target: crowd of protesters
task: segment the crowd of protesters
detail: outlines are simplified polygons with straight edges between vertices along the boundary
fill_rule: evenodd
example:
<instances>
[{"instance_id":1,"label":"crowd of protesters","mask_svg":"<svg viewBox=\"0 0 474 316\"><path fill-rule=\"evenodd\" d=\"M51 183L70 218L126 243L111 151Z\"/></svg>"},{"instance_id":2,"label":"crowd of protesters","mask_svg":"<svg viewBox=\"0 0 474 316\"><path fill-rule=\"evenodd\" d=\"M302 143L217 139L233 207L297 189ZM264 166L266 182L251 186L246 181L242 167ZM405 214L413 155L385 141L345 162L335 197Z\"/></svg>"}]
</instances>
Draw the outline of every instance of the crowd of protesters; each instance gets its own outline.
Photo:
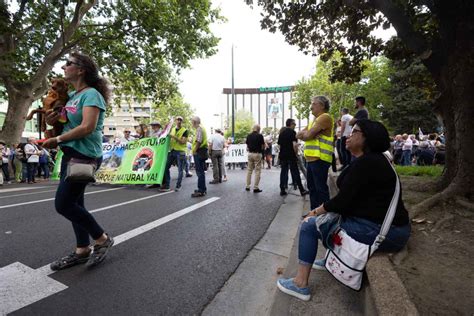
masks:
<instances>
[{"instance_id":1,"label":"crowd of protesters","mask_svg":"<svg viewBox=\"0 0 474 316\"><path fill-rule=\"evenodd\" d=\"M445 161L445 136L434 133L427 135L419 133L418 138L413 134L396 135L391 142L391 151L395 164L405 166L418 165L423 166L439 164L443 165Z\"/></svg>"},{"instance_id":2,"label":"crowd of protesters","mask_svg":"<svg viewBox=\"0 0 474 316\"><path fill-rule=\"evenodd\" d=\"M15 183L23 183L32 184L41 179L42 181L49 180L54 166L54 159L57 151L54 149L46 149L41 146L34 137L29 137L27 142L9 145L2 141L0 141L0 150L2 157L0 164L1 165L0 180L0 185Z\"/></svg>"}]
</instances>

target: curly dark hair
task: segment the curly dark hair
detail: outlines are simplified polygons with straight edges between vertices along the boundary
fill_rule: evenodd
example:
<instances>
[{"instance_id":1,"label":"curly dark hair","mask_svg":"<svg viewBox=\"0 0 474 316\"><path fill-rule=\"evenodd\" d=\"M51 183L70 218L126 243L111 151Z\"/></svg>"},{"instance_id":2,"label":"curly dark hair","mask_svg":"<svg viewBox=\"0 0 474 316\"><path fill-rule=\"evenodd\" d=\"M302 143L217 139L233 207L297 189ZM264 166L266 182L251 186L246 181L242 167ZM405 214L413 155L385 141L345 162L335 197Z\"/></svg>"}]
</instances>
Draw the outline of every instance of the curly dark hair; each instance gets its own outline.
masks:
<instances>
[{"instance_id":1,"label":"curly dark hair","mask_svg":"<svg viewBox=\"0 0 474 316\"><path fill-rule=\"evenodd\" d=\"M85 75L84 79L87 85L96 89L104 98L106 103L109 104L111 98L112 90L109 83L107 79L99 75L99 68L95 62L87 55L76 51L71 53L70 52L70 56L75 58L83 69L85 70Z\"/></svg>"},{"instance_id":2,"label":"curly dark hair","mask_svg":"<svg viewBox=\"0 0 474 316\"><path fill-rule=\"evenodd\" d=\"M356 124L360 129L365 138L364 150L363 148L364 153L371 152L375 152L382 153L390 148L390 141L389 134L385 126L380 122L367 119L361 119L357 120Z\"/></svg>"}]
</instances>

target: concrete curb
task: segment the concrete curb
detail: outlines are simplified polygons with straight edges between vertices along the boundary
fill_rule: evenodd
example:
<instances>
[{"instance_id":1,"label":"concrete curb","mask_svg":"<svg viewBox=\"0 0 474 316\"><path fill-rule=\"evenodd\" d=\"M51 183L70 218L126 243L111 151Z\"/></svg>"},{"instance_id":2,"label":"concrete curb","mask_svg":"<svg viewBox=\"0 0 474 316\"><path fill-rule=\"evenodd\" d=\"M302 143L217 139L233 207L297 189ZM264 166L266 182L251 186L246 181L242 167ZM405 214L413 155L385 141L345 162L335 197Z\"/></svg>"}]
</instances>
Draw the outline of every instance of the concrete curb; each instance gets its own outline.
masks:
<instances>
[{"instance_id":1,"label":"concrete curb","mask_svg":"<svg viewBox=\"0 0 474 316\"><path fill-rule=\"evenodd\" d=\"M294 194L289 194L279 209L265 234L249 253L234 273L226 282L219 292L203 311L201 315L270 315L270 309L277 289L275 283L280 276L276 273L280 268L284 268L287 264L298 228L304 206L304 199Z\"/></svg>"},{"instance_id":2,"label":"concrete curb","mask_svg":"<svg viewBox=\"0 0 474 316\"><path fill-rule=\"evenodd\" d=\"M419 315L417 308L411 300L403 283L394 269L387 254L381 253L377 254L374 254L368 262L366 269L371 295L378 315Z\"/></svg>"}]
</instances>

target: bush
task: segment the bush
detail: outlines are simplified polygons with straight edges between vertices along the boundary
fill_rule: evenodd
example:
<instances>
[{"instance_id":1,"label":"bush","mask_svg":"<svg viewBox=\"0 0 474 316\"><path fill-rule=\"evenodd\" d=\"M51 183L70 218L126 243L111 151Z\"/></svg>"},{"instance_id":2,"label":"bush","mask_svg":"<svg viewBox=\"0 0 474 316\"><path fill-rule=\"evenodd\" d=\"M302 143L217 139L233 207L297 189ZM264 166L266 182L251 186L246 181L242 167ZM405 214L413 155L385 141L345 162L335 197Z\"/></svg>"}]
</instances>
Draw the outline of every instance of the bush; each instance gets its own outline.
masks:
<instances>
[{"instance_id":1,"label":"bush","mask_svg":"<svg viewBox=\"0 0 474 316\"><path fill-rule=\"evenodd\" d=\"M396 165L395 168L397 172L399 175L416 176L420 176L437 177L441 176L441 175L443 171L443 166L436 165L434 166L402 166Z\"/></svg>"}]
</instances>

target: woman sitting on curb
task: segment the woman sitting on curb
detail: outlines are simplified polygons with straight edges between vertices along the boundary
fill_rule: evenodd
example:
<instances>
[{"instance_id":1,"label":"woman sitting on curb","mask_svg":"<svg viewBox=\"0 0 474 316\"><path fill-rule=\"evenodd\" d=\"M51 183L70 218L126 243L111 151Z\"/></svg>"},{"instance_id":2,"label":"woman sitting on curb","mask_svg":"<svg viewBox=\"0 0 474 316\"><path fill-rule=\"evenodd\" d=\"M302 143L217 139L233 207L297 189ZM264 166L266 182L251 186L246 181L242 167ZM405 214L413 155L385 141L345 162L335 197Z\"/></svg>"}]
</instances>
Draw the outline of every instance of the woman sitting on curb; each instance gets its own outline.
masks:
<instances>
[{"instance_id":1,"label":"woman sitting on curb","mask_svg":"<svg viewBox=\"0 0 474 316\"><path fill-rule=\"evenodd\" d=\"M389 149L390 145L389 135L386 129L381 123L365 119L358 120L346 142L346 147L356 158L348 167L343 170L337 181L339 192L335 197L310 212L300 226L298 257L299 263L297 274L294 278L277 280L277 285L280 290L285 293L306 301L311 297L308 281L312 267L321 270L325 270L325 259L315 261L318 243L318 239L324 240L337 229L338 225L343 229L354 239L364 244L371 245L379 233L395 191L396 177L393 170L383 152ZM389 232L378 250L392 252L401 250L407 243L411 231L408 215L403 203L400 192L396 213ZM316 226L316 216L327 212L333 212L341 215L340 223L335 222L328 225L320 225L321 233Z\"/></svg>"}]
</instances>

